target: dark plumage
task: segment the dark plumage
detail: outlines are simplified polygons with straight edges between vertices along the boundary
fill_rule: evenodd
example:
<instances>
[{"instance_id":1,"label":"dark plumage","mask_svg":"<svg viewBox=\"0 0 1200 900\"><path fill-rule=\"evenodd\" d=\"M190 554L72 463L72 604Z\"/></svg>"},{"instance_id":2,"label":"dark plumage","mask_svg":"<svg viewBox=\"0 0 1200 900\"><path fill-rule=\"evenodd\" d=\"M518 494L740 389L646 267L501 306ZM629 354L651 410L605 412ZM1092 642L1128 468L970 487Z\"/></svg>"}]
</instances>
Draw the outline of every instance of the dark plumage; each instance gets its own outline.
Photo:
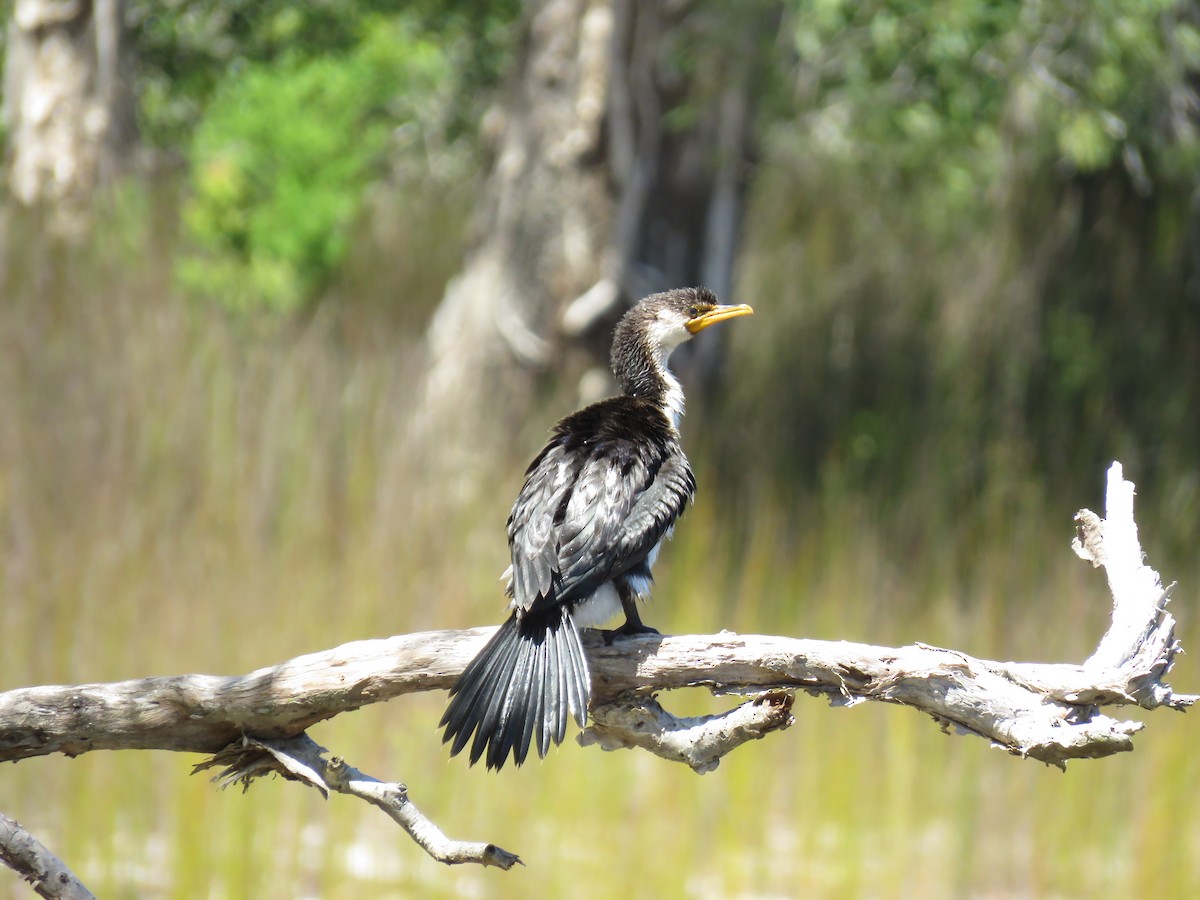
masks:
<instances>
[{"instance_id":1,"label":"dark plumage","mask_svg":"<svg viewBox=\"0 0 1200 900\"><path fill-rule=\"evenodd\" d=\"M683 391L666 366L671 350L712 323L752 312L748 306L721 306L707 289L689 287L647 297L623 316L614 333L612 369L624 393L576 412L556 425L550 441L530 465L506 526L512 558L509 588L513 613L460 676L441 722L453 756L470 744L471 764L485 757L488 768L500 769L510 756L519 766L535 741L540 757L565 737L568 716L585 725L591 680L578 628L605 622L623 610L627 621L615 634L654 631L641 623L635 601L648 592L657 549L695 492L695 481L679 441L678 424L683 411Z\"/></svg>"}]
</instances>

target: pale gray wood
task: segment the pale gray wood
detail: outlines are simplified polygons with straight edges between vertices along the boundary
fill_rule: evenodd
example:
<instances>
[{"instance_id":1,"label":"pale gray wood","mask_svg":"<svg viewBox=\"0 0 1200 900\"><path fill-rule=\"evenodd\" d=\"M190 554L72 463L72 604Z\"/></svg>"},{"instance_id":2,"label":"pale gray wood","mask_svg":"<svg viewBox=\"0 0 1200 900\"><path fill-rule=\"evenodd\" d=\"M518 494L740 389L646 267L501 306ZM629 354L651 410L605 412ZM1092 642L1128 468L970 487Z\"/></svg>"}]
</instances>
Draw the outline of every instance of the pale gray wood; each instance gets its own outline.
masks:
<instances>
[{"instance_id":1,"label":"pale gray wood","mask_svg":"<svg viewBox=\"0 0 1200 900\"><path fill-rule=\"evenodd\" d=\"M469 863L496 867L507 870L522 862L517 855L489 843L451 840L411 802L406 785L394 782L384 782L363 773L338 757L326 759L327 750L305 735L269 742L245 738L198 765L196 771L217 767L224 767L212 780L224 787L239 783L247 788L253 779L272 772L313 787L327 797L331 790L363 800L381 809L405 829L411 838L434 859L449 865Z\"/></svg>"},{"instance_id":2,"label":"pale gray wood","mask_svg":"<svg viewBox=\"0 0 1200 900\"><path fill-rule=\"evenodd\" d=\"M85 231L90 203L96 188L129 167L136 138L133 97L125 74L128 67L122 0L15 0L8 23L2 111L9 144L7 179L12 196L24 206L43 206L49 209L47 224L62 236L77 237Z\"/></svg>"},{"instance_id":3,"label":"pale gray wood","mask_svg":"<svg viewBox=\"0 0 1200 900\"><path fill-rule=\"evenodd\" d=\"M592 706L590 711L593 724L578 737L581 747L596 744L606 750L640 747L665 759L684 763L700 775L717 768L722 757L747 741L759 739L772 732L790 727L793 722L791 713L794 697L791 691L777 690L764 693L732 709L718 715L695 717L674 717L653 698L619 699L612 703Z\"/></svg>"},{"instance_id":4,"label":"pale gray wood","mask_svg":"<svg viewBox=\"0 0 1200 900\"><path fill-rule=\"evenodd\" d=\"M94 896L71 870L50 850L16 821L0 812L0 861L19 874L39 896L53 900L94 900Z\"/></svg>"}]
</instances>

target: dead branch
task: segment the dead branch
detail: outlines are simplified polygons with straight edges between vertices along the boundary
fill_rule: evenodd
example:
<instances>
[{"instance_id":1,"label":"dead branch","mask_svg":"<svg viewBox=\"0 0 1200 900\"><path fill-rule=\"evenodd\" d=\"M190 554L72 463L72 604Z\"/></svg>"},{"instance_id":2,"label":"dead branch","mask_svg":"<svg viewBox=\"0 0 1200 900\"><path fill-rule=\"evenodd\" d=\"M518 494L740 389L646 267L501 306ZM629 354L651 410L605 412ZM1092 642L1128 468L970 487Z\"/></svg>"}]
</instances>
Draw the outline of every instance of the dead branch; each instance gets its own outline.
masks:
<instances>
[{"instance_id":1,"label":"dead branch","mask_svg":"<svg viewBox=\"0 0 1200 900\"><path fill-rule=\"evenodd\" d=\"M982 736L1015 755L1062 766L1070 759L1100 757L1132 749L1132 738L1144 725L1103 715L1101 707L1134 704L1147 708L1187 709L1198 697L1175 693L1163 680L1180 648L1166 606L1170 592L1144 563L1133 518L1133 489L1115 462L1109 472L1106 520L1086 510L1079 512L1076 553L1106 571L1113 595L1113 625L1084 664L1039 664L990 661L923 644L896 648L761 635L636 636L606 645L597 636L585 641L593 676L592 724L579 741L609 749L638 746L704 773L739 744L789 726L792 691L820 694L842 707L873 700L907 705L931 715L945 730ZM326 790L353 794L382 807L437 860L512 867L517 857L490 845L449 841L408 802L404 786L376 781L335 759L327 762L304 733L311 725L344 712L412 692L447 689L493 631L492 627L414 634L350 643L236 677L193 675L147 678L117 683L23 688L0 694L0 762L59 752L71 756L98 749L158 749L217 754L198 768L225 766L222 780L246 782L260 774L276 771ZM653 698L657 692L704 685L717 694L753 694L757 698L721 715L682 720L669 714Z\"/></svg>"},{"instance_id":2,"label":"dead branch","mask_svg":"<svg viewBox=\"0 0 1200 900\"><path fill-rule=\"evenodd\" d=\"M593 724L578 737L582 747L597 744L604 750L640 747L666 759L685 763L700 775L717 768L721 758L743 743L789 727L793 722L791 711L794 697L790 691L776 690L761 695L719 715L685 718L675 717L661 707L653 697L622 700L589 708Z\"/></svg>"},{"instance_id":3,"label":"dead branch","mask_svg":"<svg viewBox=\"0 0 1200 900\"><path fill-rule=\"evenodd\" d=\"M0 812L0 861L14 870L29 884L39 896L53 900L95 900L94 896L68 867L50 850L16 821Z\"/></svg>"},{"instance_id":4,"label":"dead branch","mask_svg":"<svg viewBox=\"0 0 1200 900\"><path fill-rule=\"evenodd\" d=\"M262 741L247 737L239 744L230 746L195 766L194 773L216 767L224 768L211 779L223 788L240 783L245 791L253 780L266 774L274 774L315 787L326 799L331 790L359 798L380 808L402 827L418 845L436 860L449 865L471 863L508 869L521 862L517 855L489 843L451 840L410 801L406 785L379 781L361 772L338 757L326 759L327 750L303 734L295 738L272 741Z\"/></svg>"}]
</instances>

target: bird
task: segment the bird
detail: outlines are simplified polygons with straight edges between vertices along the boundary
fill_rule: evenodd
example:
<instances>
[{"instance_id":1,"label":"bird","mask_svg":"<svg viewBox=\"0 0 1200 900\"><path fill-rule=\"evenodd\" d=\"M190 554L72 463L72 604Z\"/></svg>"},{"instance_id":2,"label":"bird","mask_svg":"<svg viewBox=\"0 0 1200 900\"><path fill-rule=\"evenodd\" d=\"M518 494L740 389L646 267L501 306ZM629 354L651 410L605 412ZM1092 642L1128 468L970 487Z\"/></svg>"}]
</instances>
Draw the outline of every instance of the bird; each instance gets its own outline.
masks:
<instances>
[{"instance_id":1,"label":"bird","mask_svg":"<svg viewBox=\"0 0 1200 900\"><path fill-rule=\"evenodd\" d=\"M590 405L561 420L528 469L506 524L512 562L506 573L511 614L456 680L439 726L453 758L470 744L470 765L484 757L489 770L500 770L509 758L520 767L534 742L541 758L564 740L569 716L584 728L592 688L579 629L600 626L624 612L625 624L604 634L608 643L623 635L658 632L642 623L636 602L648 596L658 549L693 496L697 485L680 441L679 425L684 412L684 390L666 364L673 350L713 324L754 312L748 304L722 305L708 288L677 288L645 297L624 314L614 330L610 361L621 394Z\"/></svg>"}]
</instances>

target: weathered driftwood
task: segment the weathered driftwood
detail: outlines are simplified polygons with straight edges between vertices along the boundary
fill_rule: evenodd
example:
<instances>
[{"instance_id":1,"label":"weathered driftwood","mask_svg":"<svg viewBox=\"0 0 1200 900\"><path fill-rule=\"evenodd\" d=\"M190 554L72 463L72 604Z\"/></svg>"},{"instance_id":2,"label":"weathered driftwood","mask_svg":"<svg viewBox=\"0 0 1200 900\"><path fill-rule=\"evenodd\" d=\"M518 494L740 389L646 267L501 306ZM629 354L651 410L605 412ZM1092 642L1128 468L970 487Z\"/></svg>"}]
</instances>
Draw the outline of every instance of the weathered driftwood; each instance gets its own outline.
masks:
<instances>
[{"instance_id":1,"label":"weathered driftwood","mask_svg":"<svg viewBox=\"0 0 1200 900\"><path fill-rule=\"evenodd\" d=\"M1106 521L1085 510L1077 515L1076 553L1106 570L1113 597L1113 625L1084 664L1038 664L989 661L922 644L898 648L761 635L636 636L606 645L596 636L586 642L593 678L592 722L579 741L609 749L638 746L704 773L739 744L789 726L792 691L827 695L836 706L876 700L911 706L932 716L944 729L979 735L1014 754L1063 767L1068 759L1100 757L1132 749L1132 737L1144 725L1103 715L1100 707L1127 704L1185 709L1198 697L1176 694L1162 680L1179 649L1159 575L1144 564L1133 518L1133 489L1115 462L1109 472ZM448 688L494 629L476 628L354 642L237 677L193 675L149 678L109 684L29 687L0 694L0 762L59 752L72 756L96 749L159 749L218 754L211 764L227 766L224 778L244 781L269 770L298 775L286 762L309 726L340 713L412 692ZM752 694L741 706L720 715L685 720L670 716L653 698L657 692L700 685L718 694ZM300 780L369 799L379 783L357 773L345 783L306 750L311 776ZM513 865L517 857L483 844L456 844L453 852L430 850L438 840L421 842L437 859Z\"/></svg>"}]
</instances>

